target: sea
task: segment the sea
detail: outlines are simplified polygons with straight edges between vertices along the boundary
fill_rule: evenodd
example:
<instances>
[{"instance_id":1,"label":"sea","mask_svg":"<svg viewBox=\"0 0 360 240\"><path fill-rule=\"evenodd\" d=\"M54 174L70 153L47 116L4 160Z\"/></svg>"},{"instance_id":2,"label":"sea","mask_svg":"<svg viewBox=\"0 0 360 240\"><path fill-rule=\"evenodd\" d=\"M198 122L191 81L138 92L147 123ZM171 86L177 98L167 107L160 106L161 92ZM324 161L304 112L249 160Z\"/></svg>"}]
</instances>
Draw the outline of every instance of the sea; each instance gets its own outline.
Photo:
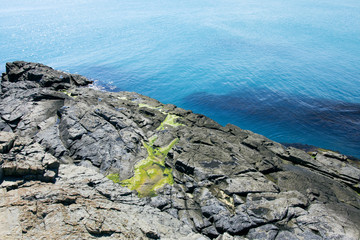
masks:
<instances>
[{"instance_id":1,"label":"sea","mask_svg":"<svg viewBox=\"0 0 360 240\"><path fill-rule=\"evenodd\" d=\"M20 60L43 63L57 69L83 75L94 80L97 87L110 91L133 91L211 117L223 126L230 123L263 135L275 141L286 143L303 143L337 151L360 158L360 0L130 0L13 0L0 0L0 71L5 72L5 62Z\"/></svg>"}]
</instances>

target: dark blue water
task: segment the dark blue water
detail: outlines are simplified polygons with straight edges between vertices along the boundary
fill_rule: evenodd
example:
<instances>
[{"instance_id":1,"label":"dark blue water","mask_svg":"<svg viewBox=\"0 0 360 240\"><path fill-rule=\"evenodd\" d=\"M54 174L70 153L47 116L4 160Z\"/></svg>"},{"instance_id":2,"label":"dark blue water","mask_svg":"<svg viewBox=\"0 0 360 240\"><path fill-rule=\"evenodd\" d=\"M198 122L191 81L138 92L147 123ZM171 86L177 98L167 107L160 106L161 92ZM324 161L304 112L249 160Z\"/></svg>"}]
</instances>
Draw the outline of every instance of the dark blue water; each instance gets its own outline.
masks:
<instances>
[{"instance_id":1,"label":"dark blue water","mask_svg":"<svg viewBox=\"0 0 360 240\"><path fill-rule=\"evenodd\" d=\"M155 98L165 103L170 103L207 115L222 124L232 123L281 142L300 142L340 151L360 158L360 2L356 0L229 0L219 1L211 0L131 1L111 0L95 1L20 0L16 1L0 0L0 70L5 71L4 62L18 60L41 62L58 69L75 72L97 80L97 84L109 90L120 90L135 91Z\"/></svg>"}]
</instances>

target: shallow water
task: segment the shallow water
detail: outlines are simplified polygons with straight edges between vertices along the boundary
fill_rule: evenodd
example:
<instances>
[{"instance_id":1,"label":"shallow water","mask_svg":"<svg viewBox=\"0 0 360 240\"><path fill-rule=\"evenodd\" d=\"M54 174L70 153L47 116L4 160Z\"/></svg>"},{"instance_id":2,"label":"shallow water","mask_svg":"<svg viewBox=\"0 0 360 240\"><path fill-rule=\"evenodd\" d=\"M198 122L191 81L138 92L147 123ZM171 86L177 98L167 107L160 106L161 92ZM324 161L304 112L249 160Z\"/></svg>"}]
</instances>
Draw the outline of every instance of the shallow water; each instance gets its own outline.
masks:
<instances>
[{"instance_id":1,"label":"shallow water","mask_svg":"<svg viewBox=\"0 0 360 240\"><path fill-rule=\"evenodd\" d=\"M223 125L233 123L244 129L248 129L280 142L300 142L340 151L360 158L360 2L352 0L322 0L318 1L302 0L291 1L279 0L232 0L218 1L210 0L188 1L120 1L112 0L96 1L92 0L86 1L25 0L9 1L0 0L0 70L4 71L5 62L17 60L40 62L62 70L79 73L93 79L98 79L97 84L113 91L120 90L135 91L155 98L165 103L171 103L211 117Z\"/></svg>"}]
</instances>

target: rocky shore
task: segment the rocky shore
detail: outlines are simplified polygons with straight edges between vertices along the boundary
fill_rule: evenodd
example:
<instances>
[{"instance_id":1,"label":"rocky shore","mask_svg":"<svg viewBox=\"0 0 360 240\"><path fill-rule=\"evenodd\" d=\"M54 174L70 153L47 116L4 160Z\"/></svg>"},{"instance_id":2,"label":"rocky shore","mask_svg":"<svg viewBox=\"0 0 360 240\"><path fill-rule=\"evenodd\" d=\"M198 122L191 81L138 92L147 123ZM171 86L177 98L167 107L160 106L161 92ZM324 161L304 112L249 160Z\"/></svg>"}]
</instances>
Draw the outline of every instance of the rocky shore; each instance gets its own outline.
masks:
<instances>
[{"instance_id":1,"label":"rocky shore","mask_svg":"<svg viewBox=\"0 0 360 240\"><path fill-rule=\"evenodd\" d=\"M6 64L6 71L1 77L0 124L0 239L220 239L280 239L360 239L360 173L359 164L338 153L324 150L310 153L291 147L285 147L262 136L229 124L224 127L205 116L131 92L105 92L88 87L92 82L80 75L65 73L37 63L15 62Z\"/></svg>"}]
</instances>

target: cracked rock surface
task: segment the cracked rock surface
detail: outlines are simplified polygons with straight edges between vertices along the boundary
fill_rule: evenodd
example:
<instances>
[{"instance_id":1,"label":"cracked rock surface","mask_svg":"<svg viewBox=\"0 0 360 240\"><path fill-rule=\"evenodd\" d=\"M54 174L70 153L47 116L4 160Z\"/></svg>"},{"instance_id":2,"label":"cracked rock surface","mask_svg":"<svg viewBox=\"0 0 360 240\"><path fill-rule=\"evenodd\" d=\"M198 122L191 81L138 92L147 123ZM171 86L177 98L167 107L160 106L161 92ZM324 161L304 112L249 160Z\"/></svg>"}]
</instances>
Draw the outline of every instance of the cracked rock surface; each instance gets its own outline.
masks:
<instances>
[{"instance_id":1,"label":"cracked rock surface","mask_svg":"<svg viewBox=\"0 0 360 240\"><path fill-rule=\"evenodd\" d=\"M120 187L93 170L85 167L72 165L62 165L59 170L59 175L55 184L38 181L28 181L16 189L7 192L5 188L1 190L0 207L0 215L3 220L0 225L0 239L52 239L103 239L154 239L158 238L167 239L207 239L202 236L193 232L189 226L183 224L178 220L169 215L147 205L125 188Z\"/></svg>"},{"instance_id":2,"label":"cracked rock surface","mask_svg":"<svg viewBox=\"0 0 360 240\"><path fill-rule=\"evenodd\" d=\"M321 151L310 154L292 147L287 148L262 136L229 124L224 127L206 117L170 104L165 105L153 99L136 93L126 92L110 93L86 87L92 82L80 75L65 73L37 63L15 62L6 64L6 72L1 77L0 122L0 217L7 220L0 223L0 239L96 239L277 239L360 239L360 174L359 163L352 161L343 155L329 151ZM172 170L173 184L166 184L156 191L156 196L139 198L136 192L113 182L105 177L110 174L118 177L120 181L132 178L137 164L148 157L149 151L143 146L151 146L162 150L175 139L179 139L164 157L165 167Z\"/></svg>"}]
</instances>

